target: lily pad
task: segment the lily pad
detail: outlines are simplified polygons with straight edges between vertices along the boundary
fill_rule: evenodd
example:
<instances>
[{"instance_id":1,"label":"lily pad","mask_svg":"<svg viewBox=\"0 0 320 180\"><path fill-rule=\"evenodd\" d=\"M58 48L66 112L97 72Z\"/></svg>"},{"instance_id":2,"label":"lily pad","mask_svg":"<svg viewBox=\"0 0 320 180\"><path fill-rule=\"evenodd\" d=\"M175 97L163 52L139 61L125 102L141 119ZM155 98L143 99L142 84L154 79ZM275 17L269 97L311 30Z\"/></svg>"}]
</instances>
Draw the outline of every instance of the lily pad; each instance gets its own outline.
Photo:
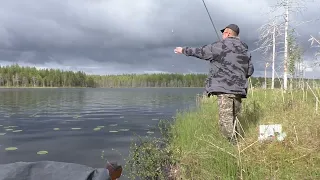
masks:
<instances>
[{"instance_id":1,"label":"lily pad","mask_svg":"<svg viewBox=\"0 0 320 180\"><path fill-rule=\"evenodd\" d=\"M149 134L153 134L155 132L149 131L146 132Z\"/></svg>"},{"instance_id":2,"label":"lily pad","mask_svg":"<svg viewBox=\"0 0 320 180\"><path fill-rule=\"evenodd\" d=\"M29 116L30 117L34 117L39 113L36 113Z\"/></svg>"},{"instance_id":3,"label":"lily pad","mask_svg":"<svg viewBox=\"0 0 320 180\"><path fill-rule=\"evenodd\" d=\"M101 128L97 128L99 127L95 128L92 130L97 131L101 130Z\"/></svg>"},{"instance_id":4,"label":"lily pad","mask_svg":"<svg viewBox=\"0 0 320 180\"><path fill-rule=\"evenodd\" d=\"M4 149L7 151L13 151L19 149L15 147L8 147Z\"/></svg>"},{"instance_id":5,"label":"lily pad","mask_svg":"<svg viewBox=\"0 0 320 180\"><path fill-rule=\"evenodd\" d=\"M108 131L111 133L117 133L119 131Z\"/></svg>"},{"instance_id":6,"label":"lily pad","mask_svg":"<svg viewBox=\"0 0 320 180\"><path fill-rule=\"evenodd\" d=\"M56 131L60 130L60 128L53 128L54 131Z\"/></svg>"},{"instance_id":7,"label":"lily pad","mask_svg":"<svg viewBox=\"0 0 320 180\"><path fill-rule=\"evenodd\" d=\"M85 120L81 120L77 119L75 120L64 120L67 122L78 122L83 121Z\"/></svg>"},{"instance_id":8,"label":"lily pad","mask_svg":"<svg viewBox=\"0 0 320 180\"><path fill-rule=\"evenodd\" d=\"M48 154L48 151L38 151L37 154L40 155Z\"/></svg>"},{"instance_id":9,"label":"lily pad","mask_svg":"<svg viewBox=\"0 0 320 180\"><path fill-rule=\"evenodd\" d=\"M6 134L7 133L0 133L0 136L2 136Z\"/></svg>"},{"instance_id":10,"label":"lily pad","mask_svg":"<svg viewBox=\"0 0 320 180\"><path fill-rule=\"evenodd\" d=\"M118 125L119 124L111 124L108 126L114 127Z\"/></svg>"},{"instance_id":11,"label":"lily pad","mask_svg":"<svg viewBox=\"0 0 320 180\"><path fill-rule=\"evenodd\" d=\"M15 128L19 126L17 126L8 126L8 128Z\"/></svg>"},{"instance_id":12,"label":"lily pad","mask_svg":"<svg viewBox=\"0 0 320 180\"><path fill-rule=\"evenodd\" d=\"M15 133L16 132L22 132L24 130L13 130L15 131L11 131Z\"/></svg>"},{"instance_id":13,"label":"lily pad","mask_svg":"<svg viewBox=\"0 0 320 180\"><path fill-rule=\"evenodd\" d=\"M7 131L13 131L13 129L4 129Z\"/></svg>"},{"instance_id":14,"label":"lily pad","mask_svg":"<svg viewBox=\"0 0 320 180\"><path fill-rule=\"evenodd\" d=\"M106 126L97 126L97 128L104 128Z\"/></svg>"},{"instance_id":15,"label":"lily pad","mask_svg":"<svg viewBox=\"0 0 320 180\"><path fill-rule=\"evenodd\" d=\"M73 130L79 130L83 128L81 128L70 128Z\"/></svg>"},{"instance_id":16,"label":"lily pad","mask_svg":"<svg viewBox=\"0 0 320 180\"><path fill-rule=\"evenodd\" d=\"M79 115L77 115L72 118L76 118L75 119L82 117Z\"/></svg>"},{"instance_id":17,"label":"lily pad","mask_svg":"<svg viewBox=\"0 0 320 180\"><path fill-rule=\"evenodd\" d=\"M129 129L119 129L119 131L129 131Z\"/></svg>"}]
</instances>

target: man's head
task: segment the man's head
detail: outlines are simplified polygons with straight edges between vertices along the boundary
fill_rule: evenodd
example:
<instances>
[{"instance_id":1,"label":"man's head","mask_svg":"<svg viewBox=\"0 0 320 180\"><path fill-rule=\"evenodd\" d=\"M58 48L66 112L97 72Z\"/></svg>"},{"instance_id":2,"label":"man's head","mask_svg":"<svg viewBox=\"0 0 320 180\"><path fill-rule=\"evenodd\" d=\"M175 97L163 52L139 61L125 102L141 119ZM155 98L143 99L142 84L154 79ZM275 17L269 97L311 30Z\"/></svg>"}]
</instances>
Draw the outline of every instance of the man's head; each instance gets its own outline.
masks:
<instances>
[{"instance_id":1,"label":"man's head","mask_svg":"<svg viewBox=\"0 0 320 180\"><path fill-rule=\"evenodd\" d=\"M240 31L239 27L237 25L233 24L229 24L228 26L221 30L221 31L223 34L222 33L222 38L224 39L228 37L235 37L239 35Z\"/></svg>"}]
</instances>

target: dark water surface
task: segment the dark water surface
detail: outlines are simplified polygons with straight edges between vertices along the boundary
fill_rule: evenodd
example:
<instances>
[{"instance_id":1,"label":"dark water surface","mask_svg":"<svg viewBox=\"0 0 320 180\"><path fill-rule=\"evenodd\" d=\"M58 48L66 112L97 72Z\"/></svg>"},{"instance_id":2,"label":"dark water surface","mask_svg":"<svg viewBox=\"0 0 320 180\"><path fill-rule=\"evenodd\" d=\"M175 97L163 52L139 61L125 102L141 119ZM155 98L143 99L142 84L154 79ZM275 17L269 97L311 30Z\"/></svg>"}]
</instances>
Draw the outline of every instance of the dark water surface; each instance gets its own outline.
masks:
<instances>
[{"instance_id":1,"label":"dark water surface","mask_svg":"<svg viewBox=\"0 0 320 180\"><path fill-rule=\"evenodd\" d=\"M195 106L195 95L202 92L203 88L152 88L130 89L82 89L0 89L0 164L21 161L32 161L49 160L78 163L94 167L101 167L105 165L105 161L101 160L101 154L104 150L104 157L110 161L117 161L124 164L124 159L128 154L130 142L135 133L143 136L148 135L155 136L159 133L157 127L158 119L171 119L175 115L177 110L181 110ZM37 155L37 152L42 150L48 151L48 154L42 155ZM8 147L17 147L18 149L14 151L4 151ZM105 126L98 131L92 130L98 126ZM59 130L54 130L54 128L59 128Z\"/></svg>"}]
</instances>

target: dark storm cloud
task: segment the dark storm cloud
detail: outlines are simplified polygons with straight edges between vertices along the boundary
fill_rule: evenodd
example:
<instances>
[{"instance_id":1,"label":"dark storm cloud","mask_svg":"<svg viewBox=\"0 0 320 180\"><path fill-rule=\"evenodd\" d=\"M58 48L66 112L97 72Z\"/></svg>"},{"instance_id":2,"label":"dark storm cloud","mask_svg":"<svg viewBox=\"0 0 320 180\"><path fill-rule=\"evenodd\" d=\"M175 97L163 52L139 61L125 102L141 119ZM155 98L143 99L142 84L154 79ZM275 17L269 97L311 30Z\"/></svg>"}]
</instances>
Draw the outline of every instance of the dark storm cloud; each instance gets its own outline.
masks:
<instances>
[{"instance_id":1,"label":"dark storm cloud","mask_svg":"<svg viewBox=\"0 0 320 180\"><path fill-rule=\"evenodd\" d=\"M98 71L102 73L113 72L136 72L155 71L188 73L189 72L206 72L208 63L194 58L179 56L173 53L173 47L178 46L201 46L218 40L201 0L186 3L181 0L164 0L160 1L150 0L138 0L134 1L120 0L70 0L66 1L50 0L33 0L23 1L13 0L1 2L0 11L0 61L17 62L49 66L58 65L71 66L75 69L88 66L94 67L89 71ZM271 1L233 0L218 2L205 1L218 30L230 23L237 23L241 29L240 37L249 45L250 50L254 50L257 46L253 43L257 40L257 28L262 25L266 19L264 8ZM315 34L318 30L307 28L299 28L304 48L308 48L309 44L307 40L309 34ZM253 55L257 72L264 69L264 60L256 51ZM304 14L303 19L314 18L318 8L313 7Z\"/></svg>"}]
</instances>

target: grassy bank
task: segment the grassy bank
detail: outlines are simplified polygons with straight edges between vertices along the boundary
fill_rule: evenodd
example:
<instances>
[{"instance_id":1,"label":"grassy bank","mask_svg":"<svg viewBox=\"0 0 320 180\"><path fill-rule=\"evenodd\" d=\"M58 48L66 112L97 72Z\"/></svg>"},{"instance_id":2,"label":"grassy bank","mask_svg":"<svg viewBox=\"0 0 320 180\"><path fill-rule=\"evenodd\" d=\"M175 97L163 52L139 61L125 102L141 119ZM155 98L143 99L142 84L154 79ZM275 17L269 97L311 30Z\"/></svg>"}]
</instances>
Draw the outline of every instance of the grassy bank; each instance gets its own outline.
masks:
<instances>
[{"instance_id":1,"label":"grassy bank","mask_svg":"<svg viewBox=\"0 0 320 180\"><path fill-rule=\"evenodd\" d=\"M146 177L159 176L167 171L160 171L169 166L174 175L178 179L199 179L203 180L216 179L320 179L320 118L316 111L316 102L314 94L310 91L297 91L289 92L284 94L281 90L255 90L249 92L249 97L243 101L242 109L242 113L239 119L243 129L241 139L237 146L230 145L220 134L218 123L217 103L215 97L202 99L199 108L193 111L178 113L176 119L166 133L166 137L160 140L167 143L166 148L159 148L159 140L152 140L144 141L145 146L134 146L135 153L131 153L131 158L129 171L134 172L133 174ZM276 141L262 142L258 141L258 124L281 124L283 130L287 135L283 141ZM319 97L319 91L313 92Z\"/></svg>"}]
</instances>

